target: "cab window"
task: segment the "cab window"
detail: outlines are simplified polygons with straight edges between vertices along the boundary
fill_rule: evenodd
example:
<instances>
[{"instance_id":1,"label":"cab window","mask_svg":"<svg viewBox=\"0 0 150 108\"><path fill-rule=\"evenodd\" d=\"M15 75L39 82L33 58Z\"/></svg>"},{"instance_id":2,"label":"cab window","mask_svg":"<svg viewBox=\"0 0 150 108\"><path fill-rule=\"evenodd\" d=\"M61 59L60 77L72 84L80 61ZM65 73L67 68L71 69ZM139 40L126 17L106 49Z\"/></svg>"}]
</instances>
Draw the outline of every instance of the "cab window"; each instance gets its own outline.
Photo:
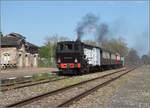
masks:
<instances>
[{"instance_id":1,"label":"cab window","mask_svg":"<svg viewBox=\"0 0 150 108\"><path fill-rule=\"evenodd\" d=\"M69 43L62 43L58 45L58 50L62 50L60 51L67 50L73 50L74 48L73 49L73 44Z\"/></svg>"},{"instance_id":2,"label":"cab window","mask_svg":"<svg viewBox=\"0 0 150 108\"><path fill-rule=\"evenodd\" d=\"M73 50L73 45L71 44L65 44L65 50Z\"/></svg>"}]
</instances>

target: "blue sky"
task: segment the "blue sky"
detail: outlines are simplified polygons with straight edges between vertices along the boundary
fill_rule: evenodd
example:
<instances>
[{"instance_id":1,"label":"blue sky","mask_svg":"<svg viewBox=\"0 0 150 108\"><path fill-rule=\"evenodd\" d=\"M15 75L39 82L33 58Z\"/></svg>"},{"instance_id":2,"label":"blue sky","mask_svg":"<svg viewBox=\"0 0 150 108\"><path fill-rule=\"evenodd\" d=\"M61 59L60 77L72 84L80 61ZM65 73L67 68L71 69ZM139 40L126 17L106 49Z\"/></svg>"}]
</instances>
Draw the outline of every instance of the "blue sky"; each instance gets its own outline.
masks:
<instances>
[{"instance_id":1,"label":"blue sky","mask_svg":"<svg viewBox=\"0 0 150 108\"><path fill-rule=\"evenodd\" d=\"M93 13L100 17L100 22L104 22L108 24L111 32L109 36L114 38L123 37L128 45L128 46L137 49L140 54L147 53L148 51L148 45L149 23L149 2L145 0L143 1L131 1L133 2L127 1L122 2L120 1L106 1L108 2L100 1L21 1L17 0L11 1L6 1L2 0L1 3L1 29L4 35L12 32L16 32L26 36L27 40L37 45L42 46L45 41L45 37L55 34L68 37L75 40L76 38L76 34L75 29L78 23L86 13ZM84 39L93 39L88 36L84 36L83 40Z\"/></svg>"}]
</instances>

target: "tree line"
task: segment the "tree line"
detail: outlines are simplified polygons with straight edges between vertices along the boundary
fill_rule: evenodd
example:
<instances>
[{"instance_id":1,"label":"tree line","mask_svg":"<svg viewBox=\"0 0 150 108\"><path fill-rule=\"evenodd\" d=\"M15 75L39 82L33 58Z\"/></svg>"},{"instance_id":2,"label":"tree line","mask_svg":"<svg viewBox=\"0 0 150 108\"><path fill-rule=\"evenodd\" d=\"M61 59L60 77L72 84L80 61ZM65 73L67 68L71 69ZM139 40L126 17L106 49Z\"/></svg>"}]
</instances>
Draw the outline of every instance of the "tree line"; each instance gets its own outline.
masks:
<instances>
[{"instance_id":1,"label":"tree line","mask_svg":"<svg viewBox=\"0 0 150 108\"><path fill-rule=\"evenodd\" d=\"M116 39L105 40L100 46L105 49L109 50L114 53L118 53L125 57L125 61L126 65L137 65L146 64L150 64L150 56L148 55L142 55L144 56L140 57L137 52L134 48L128 48L126 43L124 39L120 38ZM56 35L54 35L46 37L44 45L39 48L39 55L41 59L44 59L48 61L46 62L44 63L48 65L46 66L54 66L55 62L55 51L57 43L57 42L62 41L66 41L71 40L68 37ZM99 46L100 45L96 44L98 43L92 40L83 40L84 43L91 45ZM43 61L42 64L44 64Z\"/></svg>"}]
</instances>

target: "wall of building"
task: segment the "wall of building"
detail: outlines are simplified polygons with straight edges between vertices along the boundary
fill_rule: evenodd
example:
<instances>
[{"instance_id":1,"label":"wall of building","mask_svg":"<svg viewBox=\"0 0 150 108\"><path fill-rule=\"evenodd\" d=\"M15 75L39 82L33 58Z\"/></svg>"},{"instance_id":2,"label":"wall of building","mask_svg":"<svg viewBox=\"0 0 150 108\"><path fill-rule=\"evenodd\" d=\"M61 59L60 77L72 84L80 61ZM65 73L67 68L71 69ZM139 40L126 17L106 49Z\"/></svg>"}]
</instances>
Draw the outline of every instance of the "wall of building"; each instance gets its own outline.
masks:
<instances>
[{"instance_id":1,"label":"wall of building","mask_svg":"<svg viewBox=\"0 0 150 108\"><path fill-rule=\"evenodd\" d=\"M38 65L38 54L36 53L37 54L26 53L25 56L25 61L24 59L25 63L25 67L37 67Z\"/></svg>"},{"instance_id":2,"label":"wall of building","mask_svg":"<svg viewBox=\"0 0 150 108\"><path fill-rule=\"evenodd\" d=\"M16 47L10 47L6 48L0 48L0 64L17 64L17 51Z\"/></svg>"},{"instance_id":3,"label":"wall of building","mask_svg":"<svg viewBox=\"0 0 150 108\"><path fill-rule=\"evenodd\" d=\"M21 45L23 46L19 49L18 49L15 47L0 48L0 63L1 65L5 65L9 66L10 64L10 66L14 65L20 68L25 67L37 67L38 65L38 56L37 52L36 54L27 53L25 50L24 45Z\"/></svg>"}]
</instances>

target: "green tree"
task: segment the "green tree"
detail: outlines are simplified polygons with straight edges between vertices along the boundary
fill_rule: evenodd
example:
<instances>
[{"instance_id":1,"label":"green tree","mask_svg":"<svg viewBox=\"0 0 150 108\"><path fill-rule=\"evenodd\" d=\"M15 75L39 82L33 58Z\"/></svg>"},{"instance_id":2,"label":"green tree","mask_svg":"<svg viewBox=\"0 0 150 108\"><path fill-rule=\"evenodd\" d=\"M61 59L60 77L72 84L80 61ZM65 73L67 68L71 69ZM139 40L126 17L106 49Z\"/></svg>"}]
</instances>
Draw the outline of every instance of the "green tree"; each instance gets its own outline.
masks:
<instances>
[{"instance_id":1,"label":"green tree","mask_svg":"<svg viewBox=\"0 0 150 108\"><path fill-rule=\"evenodd\" d=\"M40 60L40 65L45 67L46 65L46 67L55 66L55 60L54 62L55 55L55 51L57 44L57 42L62 41L69 40L69 38L63 36L53 35L51 36L49 36L45 38L45 42L43 46L39 48L39 55L41 59L40 58L41 62Z\"/></svg>"},{"instance_id":2,"label":"green tree","mask_svg":"<svg viewBox=\"0 0 150 108\"><path fill-rule=\"evenodd\" d=\"M51 57L51 53L50 50L51 52L51 47L46 45L47 46L43 46L39 48L39 53L40 57L46 58Z\"/></svg>"}]
</instances>

